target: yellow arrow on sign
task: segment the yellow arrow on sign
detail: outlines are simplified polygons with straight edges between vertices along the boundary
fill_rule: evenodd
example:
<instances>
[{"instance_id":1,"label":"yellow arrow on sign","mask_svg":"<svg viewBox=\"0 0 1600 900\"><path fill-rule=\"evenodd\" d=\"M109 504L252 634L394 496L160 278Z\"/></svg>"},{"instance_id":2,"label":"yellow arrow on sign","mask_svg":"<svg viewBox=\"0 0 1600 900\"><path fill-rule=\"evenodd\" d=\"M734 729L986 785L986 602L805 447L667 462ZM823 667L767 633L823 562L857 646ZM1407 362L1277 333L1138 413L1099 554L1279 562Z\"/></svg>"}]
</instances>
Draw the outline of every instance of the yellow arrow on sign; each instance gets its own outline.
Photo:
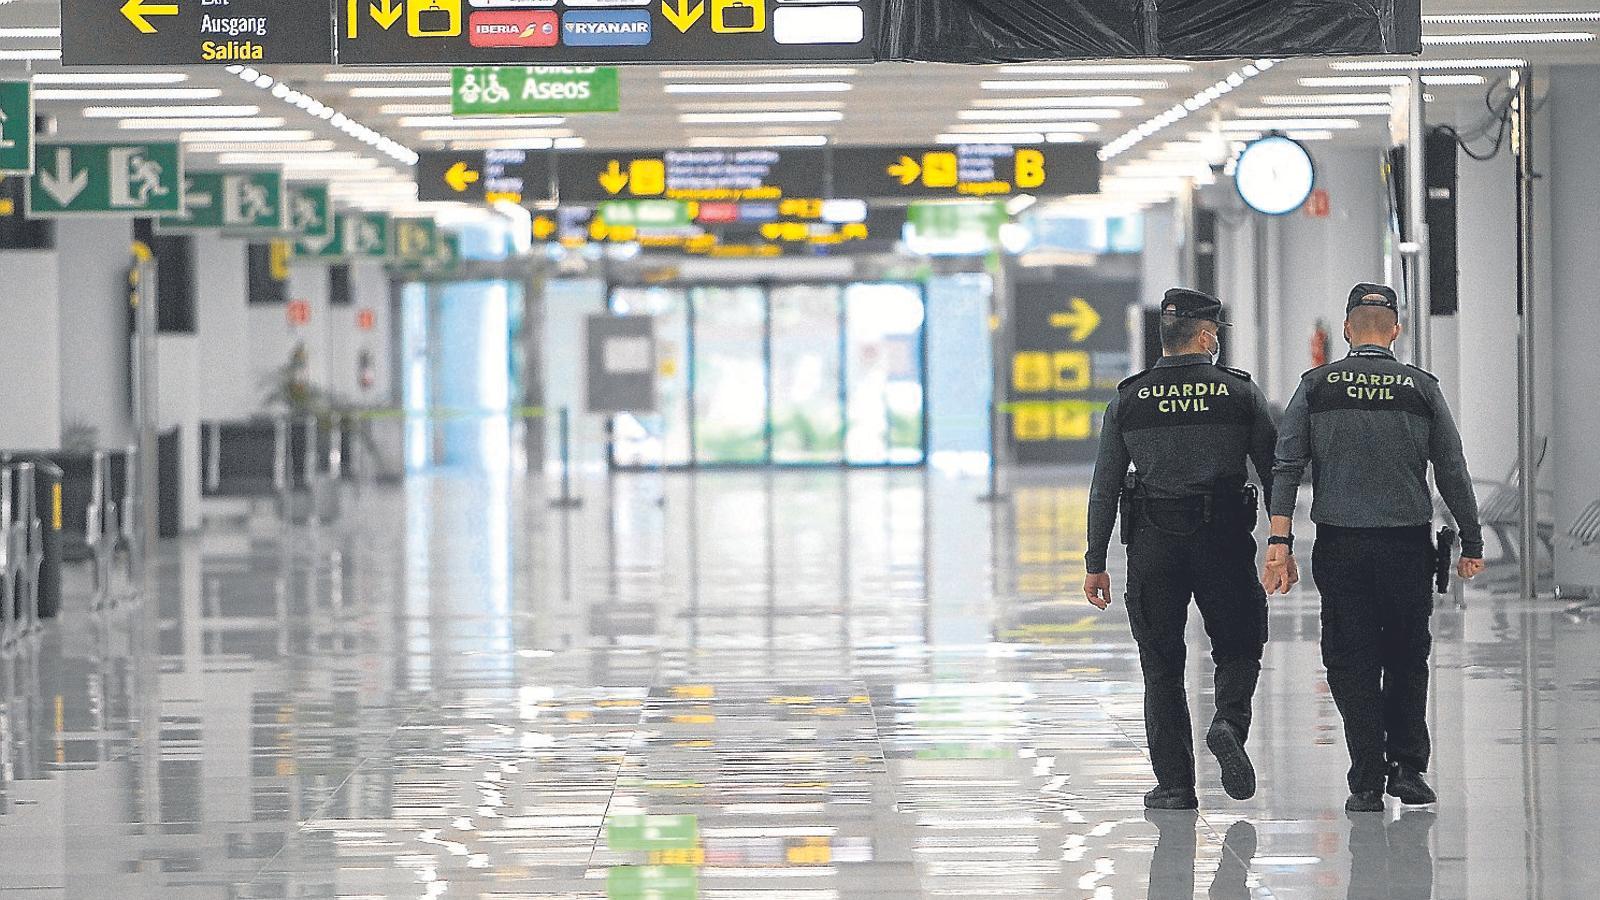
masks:
<instances>
[{"instance_id":1,"label":"yellow arrow on sign","mask_svg":"<svg viewBox=\"0 0 1600 900\"><path fill-rule=\"evenodd\" d=\"M374 21L383 29L387 30L393 26L404 13L404 3L396 0L381 0L381 3L373 3L369 5L369 12Z\"/></svg>"},{"instance_id":2,"label":"yellow arrow on sign","mask_svg":"<svg viewBox=\"0 0 1600 900\"><path fill-rule=\"evenodd\" d=\"M629 179L628 174L624 173L619 160L612 160L606 170L599 175L598 179L603 188L610 194L614 195L620 193L627 186Z\"/></svg>"},{"instance_id":3,"label":"yellow arrow on sign","mask_svg":"<svg viewBox=\"0 0 1600 900\"><path fill-rule=\"evenodd\" d=\"M147 4L142 0L128 0L120 9L121 14L140 32L146 34L152 34L157 33L157 29L144 17L149 16L175 16L179 14L179 7L175 4Z\"/></svg>"},{"instance_id":4,"label":"yellow arrow on sign","mask_svg":"<svg viewBox=\"0 0 1600 900\"><path fill-rule=\"evenodd\" d=\"M661 9L663 14L680 32L685 33L697 23L704 14L705 8L702 0L696 0L691 7L690 0L676 0L676 7L668 0L662 0Z\"/></svg>"},{"instance_id":5,"label":"yellow arrow on sign","mask_svg":"<svg viewBox=\"0 0 1600 900\"><path fill-rule=\"evenodd\" d=\"M917 180L921 173L921 166L911 157L902 155L897 163L890 165L887 169L887 173L898 178L902 186L908 186Z\"/></svg>"},{"instance_id":6,"label":"yellow arrow on sign","mask_svg":"<svg viewBox=\"0 0 1600 900\"><path fill-rule=\"evenodd\" d=\"M464 193L470 186L478 181L481 176L479 172L469 168L465 162L458 162L447 170L444 177L447 184L458 193Z\"/></svg>"},{"instance_id":7,"label":"yellow arrow on sign","mask_svg":"<svg viewBox=\"0 0 1600 900\"><path fill-rule=\"evenodd\" d=\"M533 219L532 224L532 231L535 238L539 240L544 240L548 238L556 231L557 227L556 223L548 217L540 216Z\"/></svg>"},{"instance_id":8,"label":"yellow arrow on sign","mask_svg":"<svg viewBox=\"0 0 1600 900\"><path fill-rule=\"evenodd\" d=\"M1073 297L1070 302L1070 312L1053 313L1049 320L1051 328L1071 329L1071 339L1075 342L1083 342L1097 329L1102 318L1095 308L1082 298Z\"/></svg>"}]
</instances>

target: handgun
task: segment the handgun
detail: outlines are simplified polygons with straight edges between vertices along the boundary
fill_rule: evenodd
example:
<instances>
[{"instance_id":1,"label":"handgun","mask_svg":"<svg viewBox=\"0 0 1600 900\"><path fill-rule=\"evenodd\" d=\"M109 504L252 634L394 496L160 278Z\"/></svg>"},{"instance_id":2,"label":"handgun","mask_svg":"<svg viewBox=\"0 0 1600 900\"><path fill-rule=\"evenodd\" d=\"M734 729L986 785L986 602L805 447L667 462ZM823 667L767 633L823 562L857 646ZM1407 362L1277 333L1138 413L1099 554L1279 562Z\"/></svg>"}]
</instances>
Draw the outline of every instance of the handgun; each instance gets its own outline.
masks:
<instances>
[{"instance_id":1,"label":"handgun","mask_svg":"<svg viewBox=\"0 0 1600 900\"><path fill-rule=\"evenodd\" d=\"M1450 574L1454 553L1454 549L1457 539L1457 531L1452 528L1446 527L1439 530L1436 537L1435 558L1435 567L1434 571L1437 593L1444 594L1448 592L1450 584Z\"/></svg>"}]
</instances>

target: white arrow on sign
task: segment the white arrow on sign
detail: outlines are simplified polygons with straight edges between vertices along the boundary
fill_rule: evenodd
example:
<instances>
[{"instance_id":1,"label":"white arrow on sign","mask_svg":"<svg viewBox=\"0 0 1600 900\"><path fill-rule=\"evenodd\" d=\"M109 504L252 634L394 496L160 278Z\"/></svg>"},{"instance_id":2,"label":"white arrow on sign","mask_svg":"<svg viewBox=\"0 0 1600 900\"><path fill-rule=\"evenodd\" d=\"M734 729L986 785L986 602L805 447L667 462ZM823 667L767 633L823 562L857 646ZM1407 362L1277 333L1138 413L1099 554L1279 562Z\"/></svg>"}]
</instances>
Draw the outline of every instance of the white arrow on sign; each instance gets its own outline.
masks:
<instances>
[{"instance_id":1,"label":"white arrow on sign","mask_svg":"<svg viewBox=\"0 0 1600 900\"><path fill-rule=\"evenodd\" d=\"M0 109L0 133L3 133L4 126L9 123L10 119L3 109ZM15 147L15 141L0 137L0 149L10 149Z\"/></svg>"},{"instance_id":2,"label":"white arrow on sign","mask_svg":"<svg viewBox=\"0 0 1600 900\"><path fill-rule=\"evenodd\" d=\"M211 192L197 191L194 187L193 179L185 179L185 208L189 210L208 209L213 205L215 198Z\"/></svg>"},{"instance_id":3,"label":"white arrow on sign","mask_svg":"<svg viewBox=\"0 0 1600 900\"><path fill-rule=\"evenodd\" d=\"M330 233L319 236L306 235L299 238L299 243L309 254L320 254L327 249L334 239L334 235Z\"/></svg>"},{"instance_id":4,"label":"white arrow on sign","mask_svg":"<svg viewBox=\"0 0 1600 900\"><path fill-rule=\"evenodd\" d=\"M42 172L39 177L42 188L62 207L70 206L87 187L89 182L89 174L87 170L74 172L70 147L61 147L56 149L56 167L54 173Z\"/></svg>"}]
</instances>

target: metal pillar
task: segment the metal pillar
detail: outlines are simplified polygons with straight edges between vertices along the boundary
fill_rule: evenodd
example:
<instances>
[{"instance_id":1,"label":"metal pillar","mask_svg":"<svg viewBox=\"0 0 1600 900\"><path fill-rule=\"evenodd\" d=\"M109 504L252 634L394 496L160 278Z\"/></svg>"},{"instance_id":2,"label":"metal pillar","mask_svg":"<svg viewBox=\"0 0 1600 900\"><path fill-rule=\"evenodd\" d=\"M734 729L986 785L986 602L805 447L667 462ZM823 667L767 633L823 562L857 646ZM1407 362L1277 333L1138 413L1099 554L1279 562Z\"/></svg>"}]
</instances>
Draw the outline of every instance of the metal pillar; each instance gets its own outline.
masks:
<instances>
[{"instance_id":1,"label":"metal pillar","mask_svg":"<svg viewBox=\"0 0 1600 900\"><path fill-rule=\"evenodd\" d=\"M159 527L157 500L158 389L157 364L157 290L159 274L155 262L146 258L137 264L137 307L135 313L134 372L137 443L136 476L131 465L127 476L136 480L138 501L136 546L131 554L138 562L139 579L135 587L142 595L149 592L149 582L153 575L150 564Z\"/></svg>"},{"instance_id":2,"label":"metal pillar","mask_svg":"<svg viewBox=\"0 0 1600 900\"><path fill-rule=\"evenodd\" d=\"M1010 445L1005 426L1012 419L1007 413L1009 406L1009 391L1015 344L1012 332L1012 293L1011 274L1004 254L999 254L991 278L991 313L992 393L991 400L989 482L985 495L979 499L984 502L997 503L1007 498L1007 486L1004 468L1010 461Z\"/></svg>"},{"instance_id":3,"label":"metal pillar","mask_svg":"<svg viewBox=\"0 0 1600 900\"><path fill-rule=\"evenodd\" d=\"M1276 387L1276 371L1272 364L1271 351L1273 343L1270 337L1271 316L1269 255L1271 251L1269 231L1274 220L1264 215L1252 214L1250 218L1252 231L1252 288L1254 297L1255 325L1255 366L1257 378L1270 389Z\"/></svg>"},{"instance_id":4,"label":"metal pillar","mask_svg":"<svg viewBox=\"0 0 1600 900\"><path fill-rule=\"evenodd\" d=\"M1534 294L1533 211L1535 180L1532 140L1533 89L1531 68L1524 67L1511 73L1515 94L1512 107L1512 148L1516 165L1517 215L1517 306L1519 318L1518 343L1518 399L1519 477L1521 493L1521 512L1519 525L1520 591L1524 600L1537 597L1538 509L1537 478L1538 462L1535 410L1535 315Z\"/></svg>"},{"instance_id":5,"label":"metal pillar","mask_svg":"<svg viewBox=\"0 0 1600 900\"><path fill-rule=\"evenodd\" d=\"M1408 241L1403 250L1411 259L1412 264L1406 273L1408 282L1410 345L1412 364L1427 369L1431 369L1432 353L1430 326L1431 306L1430 251L1426 206L1426 134L1424 88L1419 71L1412 74L1408 92L1406 163L1406 201Z\"/></svg>"}]
</instances>

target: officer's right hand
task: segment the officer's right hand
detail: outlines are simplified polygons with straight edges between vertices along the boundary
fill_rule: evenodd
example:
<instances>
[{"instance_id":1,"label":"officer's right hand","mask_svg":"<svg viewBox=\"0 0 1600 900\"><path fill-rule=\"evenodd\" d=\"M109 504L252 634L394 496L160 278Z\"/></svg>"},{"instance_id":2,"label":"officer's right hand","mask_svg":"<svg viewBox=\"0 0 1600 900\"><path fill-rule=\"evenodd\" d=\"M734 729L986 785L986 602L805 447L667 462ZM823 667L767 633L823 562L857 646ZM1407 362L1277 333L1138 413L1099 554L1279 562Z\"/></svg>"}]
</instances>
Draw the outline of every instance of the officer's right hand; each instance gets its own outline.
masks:
<instances>
[{"instance_id":1,"label":"officer's right hand","mask_svg":"<svg viewBox=\"0 0 1600 900\"><path fill-rule=\"evenodd\" d=\"M1297 563L1287 547L1282 545L1271 545L1268 549L1261 579L1263 587L1267 594L1286 594L1299 580Z\"/></svg>"},{"instance_id":2,"label":"officer's right hand","mask_svg":"<svg viewBox=\"0 0 1600 900\"><path fill-rule=\"evenodd\" d=\"M1475 558L1463 556L1458 560L1457 573L1462 580L1471 580L1484 571L1485 564L1482 558Z\"/></svg>"},{"instance_id":3,"label":"officer's right hand","mask_svg":"<svg viewBox=\"0 0 1600 900\"><path fill-rule=\"evenodd\" d=\"M1086 574L1083 587L1085 595L1089 603L1101 610L1105 610L1111 602L1111 585L1109 574L1105 572Z\"/></svg>"}]
</instances>

